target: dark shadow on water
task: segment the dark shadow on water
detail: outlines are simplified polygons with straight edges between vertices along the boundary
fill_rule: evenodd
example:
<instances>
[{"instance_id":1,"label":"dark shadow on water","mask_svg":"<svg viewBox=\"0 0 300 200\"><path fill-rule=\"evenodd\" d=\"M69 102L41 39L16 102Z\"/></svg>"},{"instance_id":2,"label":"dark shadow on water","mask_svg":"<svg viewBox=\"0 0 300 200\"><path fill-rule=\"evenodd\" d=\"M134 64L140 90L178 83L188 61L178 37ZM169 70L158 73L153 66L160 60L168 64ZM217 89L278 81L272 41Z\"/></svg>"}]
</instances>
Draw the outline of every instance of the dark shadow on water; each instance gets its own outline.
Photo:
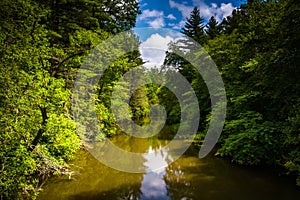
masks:
<instances>
[{"instance_id":1,"label":"dark shadow on water","mask_svg":"<svg viewBox=\"0 0 300 200\"><path fill-rule=\"evenodd\" d=\"M67 200L111 200L115 199L126 200L131 200L140 199L141 196L140 185L136 184L137 185L133 185L129 184L130 185L123 185L118 188L107 191L102 192L92 191L82 192L77 194L71 195L70 196L65 199Z\"/></svg>"}]
</instances>

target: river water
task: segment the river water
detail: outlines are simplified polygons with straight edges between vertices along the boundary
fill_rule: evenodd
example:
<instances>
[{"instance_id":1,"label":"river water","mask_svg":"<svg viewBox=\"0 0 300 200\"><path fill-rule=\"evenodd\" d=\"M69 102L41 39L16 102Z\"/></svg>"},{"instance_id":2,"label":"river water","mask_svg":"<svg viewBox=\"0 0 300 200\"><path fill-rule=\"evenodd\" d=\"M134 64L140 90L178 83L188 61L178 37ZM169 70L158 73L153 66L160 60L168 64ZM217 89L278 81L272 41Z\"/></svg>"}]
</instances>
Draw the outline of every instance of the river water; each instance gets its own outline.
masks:
<instances>
[{"instance_id":1,"label":"river water","mask_svg":"<svg viewBox=\"0 0 300 200\"><path fill-rule=\"evenodd\" d=\"M145 173L127 173L112 169L102 164L92 156L89 152L82 150L77 153L71 163L72 167L80 173L74 176L70 179L67 177L51 177L44 187L38 199L41 200L56 200L60 199L73 200L81 199L100 200L129 199L127 200L144 199L157 199L162 200L166 199L185 200L190 199L203 200L281 200L300 199L300 188L296 186L294 182L286 177L280 176L275 172L267 169L249 168L237 166L225 159L214 157L213 153L202 159L198 158L199 147L193 145L176 161L172 162L172 156L167 153L162 147L166 145L169 141L158 137L149 139L138 139L124 135L120 135L110 139L113 143L129 151L143 152L144 161L143 165L146 169ZM155 155L156 161L165 162L165 167L155 170L150 170L153 163L149 162L151 156Z\"/></svg>"}]
</instances>

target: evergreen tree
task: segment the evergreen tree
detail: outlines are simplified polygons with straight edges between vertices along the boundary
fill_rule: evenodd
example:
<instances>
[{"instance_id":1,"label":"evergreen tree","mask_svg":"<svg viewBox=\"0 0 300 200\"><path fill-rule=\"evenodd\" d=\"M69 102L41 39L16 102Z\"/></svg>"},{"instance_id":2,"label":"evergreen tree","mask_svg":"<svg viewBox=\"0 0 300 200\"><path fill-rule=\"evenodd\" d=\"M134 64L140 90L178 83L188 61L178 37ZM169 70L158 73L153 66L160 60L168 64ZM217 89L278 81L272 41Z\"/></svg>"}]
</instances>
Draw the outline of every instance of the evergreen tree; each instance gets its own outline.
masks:
<instances>
[{"instance_id":1,"label":"evergreen tree","mask_svg":"<svg viewBox=\"0 0 300 200\"><path fill-rule=\"evenodd\" d=\"M171 66L177 70L186 77L188 81L192 81L195 73L192 66L184 59L173 53L172 52L185 50L190 51L192 47L188 40L184 39L178 41L174 43L170 43L169 45L169 49L166 53L166 57L164 61L164 67ZM191 11L190 17L185 20L187 20L185 25L183 29L182 27L181 33L182 33L202 45L206 43L207 37L204 30L205 25L202 23L204 23L204 19L200 16L200 10L196 7L195 6L192 12Z\"/></svg>"},{"instance_id":2,"label":"evergreen tree","mask_svg":"<svg viewBox=\"0 0 300 200\"><path fill-rule=\"evenodd\" d=\"M212 16L209 21L207 25L206 24L207 30L205 30L206 33L209 37L209 39L213 39L220 34L220 28L217 21L216 20L214 16Z\"/></svg>"},{"instance_id":3,"label":"evergreen tree","mask_svg":"<svg viewBox=\"0 0 300 200\"><path fill-rule=\"evenodd\" d=\"M184 27L181 32L187 36L193 39L202 45L205 44L206 40L206 37L204 29L205 25L202 23L204 23L204 19L200 16L200 10L196 7L195 6L192 12L191 11L190 17L186 19L187 21Z\"/></svg>"},{"instance_id":4,"label":"evergreen tree","mask_svg":"<svg viewBox=\"0 0 300 200\"><path fill-rule=\"evenodd\" d=\"M248 15L247 14L247 10L249 6L248 4L243 4L238 8L233 10L231 16L229 16L223 19L219 26L220 26L221 33L222 32L226 34L228 34L232 33L235 29L239 31L240 32L247 32L247 28L245 27L247 23L247 19Z\"/></svg>"}]
</instances>

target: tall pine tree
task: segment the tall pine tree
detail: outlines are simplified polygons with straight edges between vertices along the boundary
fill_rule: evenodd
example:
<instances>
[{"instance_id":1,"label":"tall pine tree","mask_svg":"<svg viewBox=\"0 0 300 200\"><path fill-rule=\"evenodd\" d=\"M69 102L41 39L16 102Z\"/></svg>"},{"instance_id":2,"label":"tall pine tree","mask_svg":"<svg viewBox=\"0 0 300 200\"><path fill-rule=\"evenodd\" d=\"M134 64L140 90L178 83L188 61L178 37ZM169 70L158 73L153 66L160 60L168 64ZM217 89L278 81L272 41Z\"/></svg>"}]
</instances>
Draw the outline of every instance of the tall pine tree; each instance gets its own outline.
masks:
<instances>
[{"instance_id":1,"label":"tall pine tree","mask_svg":"<svg viewBox=\"0 0 300 200\"><path fill-rule=\"evenodd\" d=\"M206 33L209 37L209 39L213 39L220 34L220 28L217 21L216 20L214 16L212 16L209 21L207 25L206 24L207 30L205 30Z\"/></svg>"},{"instance_id":2,"label":"tall pine tree","mask_svg":"<svg viewBox=\"0 0 300 200\"><path fill-rule=\"evenodd\" d=\"M191 11L190 17L186 19L187 21L184 27L181 32L187 36L193 39L202 45L206 42L206 37L204 29L205 25L202 23L204 23L204 19L202 18L200 14L200 10L196 7L195 6L192 12Z\"/></svg>"}]
</instances>

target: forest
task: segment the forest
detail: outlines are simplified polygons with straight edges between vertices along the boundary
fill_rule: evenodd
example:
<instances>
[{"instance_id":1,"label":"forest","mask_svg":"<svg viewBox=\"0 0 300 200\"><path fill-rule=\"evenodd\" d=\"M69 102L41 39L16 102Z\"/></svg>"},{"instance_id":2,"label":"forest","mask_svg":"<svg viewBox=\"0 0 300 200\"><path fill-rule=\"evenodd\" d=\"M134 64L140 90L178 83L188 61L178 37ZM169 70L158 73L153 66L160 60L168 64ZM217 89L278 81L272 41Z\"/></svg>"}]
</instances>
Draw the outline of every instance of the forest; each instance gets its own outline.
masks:
<instances>
[{"instance_id":1,"label":"forest","mask_svg":"<svg viewBox=\"0 0 300 200\"><path fill-rule=\"evenodd\" d=\"M0 56L0 171L0 199L35 199L49 177L57 175L69 176L73 173L68 164L74 153L85 145L78 133L72 114L72 89L76 75L87 54L101 42L112 36L135 27L137 17L141 12L138 1L134 0L25 0L1 0L0 5ZM234 163L251 166L266 166L279 169L283 173L293 178L296 185L300 186L300 38L300 4L298 0L250 0L233 11L232 15L219 22L212 16L207 24L202 17L199 8L194 8L181 31L185 35L193 39L204 47L216 64L224 82L227 99L227 111L225 125L217 146L217 155L229 159ZM113 89L120 77L127 72L144 63L140 52L135 50L117 59L111 64L98 84L95 99L95 109L104 133L96 136L99 141L118 134L118 128L110 108L110 100ZM182 74L192 86L199 101L201 116L195 142L201 142L205 136L211 117L211 100L205 83L190 63L173 53L182 47L182 42L170 43L163 66L159 69L151 69L157 74L172 70ZM167 89L154 84L149 84L139 88L130 100L131 116L137 123L146 124L151 105L159 103L165 108L167 115L167 122L173 129L177 129L180 122L180 106L173 94ZM200 52L189 52L196 54Z\"/></svg>"}]
</instances>

